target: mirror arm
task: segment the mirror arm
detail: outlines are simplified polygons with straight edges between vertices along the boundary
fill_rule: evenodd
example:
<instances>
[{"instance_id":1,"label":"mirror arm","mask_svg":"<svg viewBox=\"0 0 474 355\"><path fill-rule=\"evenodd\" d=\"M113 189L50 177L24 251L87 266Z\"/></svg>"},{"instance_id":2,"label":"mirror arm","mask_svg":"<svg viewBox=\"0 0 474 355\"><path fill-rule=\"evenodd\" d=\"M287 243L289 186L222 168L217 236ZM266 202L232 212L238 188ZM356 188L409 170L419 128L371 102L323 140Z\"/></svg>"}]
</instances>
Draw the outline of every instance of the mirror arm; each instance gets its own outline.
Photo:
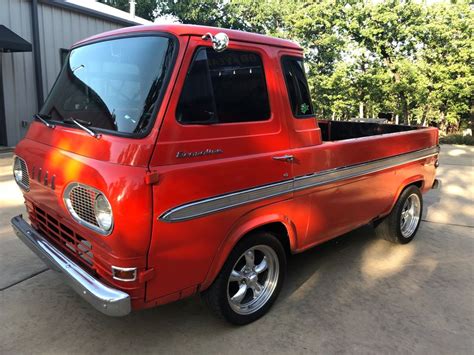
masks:
<instances>
[{"instance_id":1,"label":"mirror arm","mask_svg":"<svg viewBox=\"0 0 474 355\"><path fill-rule=\"evenodd\" d=\"M211 39L211 40L214 44L214 38L212 34L208 32L209 33L204 34L201 38L204 40L206 40Z\"/></svg>"},{"instance_id":2,"label":"mirror arm","mask_svg":"<svg viewBox=\"0 0 474 355\"><path fill-rule=\"evenodd\" d=\"M201 37L204 40L211 40L213 48L216 52L221 52L228 48L229 41L229 37L224 33L219 33L214 36L210 33L209 32L207 33Z\"/></svg>"}]
</instances>

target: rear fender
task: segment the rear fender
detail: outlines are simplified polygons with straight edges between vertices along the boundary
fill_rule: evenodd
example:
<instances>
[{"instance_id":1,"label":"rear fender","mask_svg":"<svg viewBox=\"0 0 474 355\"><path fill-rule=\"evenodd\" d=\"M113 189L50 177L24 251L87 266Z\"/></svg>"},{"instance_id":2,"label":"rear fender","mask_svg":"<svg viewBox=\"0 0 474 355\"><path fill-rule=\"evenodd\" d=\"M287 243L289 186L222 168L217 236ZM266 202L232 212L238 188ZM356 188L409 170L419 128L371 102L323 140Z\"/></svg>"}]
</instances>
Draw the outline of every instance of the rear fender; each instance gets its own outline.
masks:
<instances>
[{"instance_id":1,"label":"rear fender","mask_svg":"<svg viewBox=\"0 0 474 355\"><path fill-rule=\"evenodd\" d=\"M416 183L421 183L421 188L419 189L423 191L423 189L425 185L425 176L421 174L417 174L406 179L401 183L397 190L389 209L384 215L390 213L398 200L399 197L403 191L404 190L410 185L412 185Z\"/></svg>"}]
</instances>

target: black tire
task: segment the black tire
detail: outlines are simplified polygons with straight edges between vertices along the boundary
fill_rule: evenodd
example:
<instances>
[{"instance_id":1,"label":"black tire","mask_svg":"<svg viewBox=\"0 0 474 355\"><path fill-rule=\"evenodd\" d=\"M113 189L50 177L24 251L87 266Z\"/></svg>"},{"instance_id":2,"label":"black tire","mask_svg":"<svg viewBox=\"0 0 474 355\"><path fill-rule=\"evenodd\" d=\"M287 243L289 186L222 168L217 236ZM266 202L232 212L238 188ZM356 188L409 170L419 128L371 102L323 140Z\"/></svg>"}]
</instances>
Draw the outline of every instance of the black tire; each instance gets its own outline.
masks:
<instances>
[{"instance_id":1,"label":"black tire","mask_svg":"<svg viewBox=\"0 0 474 355\"><path fill-rule=\"evenodd\" d=\"M263 316L271 307L278 296L283 284L286 274L287 263L285 250L277 237L268 232L255 232L243 238L233 249L217 277L211 286L202 293L202 297L212 311L219 317L235 325L242 325L250 323ZM262 288L266 293L260 300L261 306L253 311L247 310L251 313L246 314L242 314L234 310L237 306L230 300L231 288L239 290L241 286L246 288L244 300L247 296L254 303L254 289L250 287L251 279L243 279L240 281L230 281L232 271L239 269L243 258L244 263L240 275L244 275L247 271L247 259L245 255L249 250L253 250L254 260L254 273L257 277L256 282L260 282L259 277L264 277L266 272L268 280L276 280L276 286L272 287L270 286ZM262 262L264 257L269 260L264 252L270 253L269 257L272 261L267 265L267 269L259 274L256 273L258 267ZM271 285L273 282L264 282L263 285ZM278 260L278 267L274 261L273 260ZM278 269L277 275L273 270ZM263 290L260 294L264 295Z\"/></svg>"},{"instance_id":2,"label":"black tire","mask_svg":"<svg viewBox=\"0 0 474 355\"><path fill-rule=\"evenodd\" d=\"M375 229L377 236L393 243L402 244L408 244L415 236L421 223L423 207L423 200L421 192L417 186L411 185L403 191L389 215L375 223ZM403 229L402 215L406 206L405 204L409 198L415 200L417 196L419 203L419 208L418 220L414 221L412 227L407 229Z\"/></svg>"}]
</instances>

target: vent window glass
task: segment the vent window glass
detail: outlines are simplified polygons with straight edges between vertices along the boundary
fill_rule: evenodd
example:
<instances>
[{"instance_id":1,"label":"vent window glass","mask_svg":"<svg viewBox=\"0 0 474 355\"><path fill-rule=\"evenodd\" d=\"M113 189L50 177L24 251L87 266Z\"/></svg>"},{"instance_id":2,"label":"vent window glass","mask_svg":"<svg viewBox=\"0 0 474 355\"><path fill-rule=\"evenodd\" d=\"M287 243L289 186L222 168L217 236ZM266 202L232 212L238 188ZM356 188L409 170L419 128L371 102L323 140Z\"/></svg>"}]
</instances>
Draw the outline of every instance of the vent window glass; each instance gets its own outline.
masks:
<instances>
[{"instance_id":1,"label":"vent window glass","mask_svg":"<svg viewBox=\"0 0 474 355\"><path fill-rule=\"evenodd\" d=\"M270 119L270 108L262 60L258 54L250 52L228 50L219 53L210 48L200 48L196 53L190 68L187 74L176 112L176 117L179 122L185 124L205 124L262 121Z\"/></svg>"},{"instance_id":2,"label":"vent window glass","mask_svg":"<svg viewBox=\"0 0 474 355\"><path fill-rule=\"evenodd\" d=\"M302 58L290 57L283 57L282 64L292 111L295 117L300 118L310 117L314 115L312 104L304 69L304 64Z\"/></svg>"}]
</instances>

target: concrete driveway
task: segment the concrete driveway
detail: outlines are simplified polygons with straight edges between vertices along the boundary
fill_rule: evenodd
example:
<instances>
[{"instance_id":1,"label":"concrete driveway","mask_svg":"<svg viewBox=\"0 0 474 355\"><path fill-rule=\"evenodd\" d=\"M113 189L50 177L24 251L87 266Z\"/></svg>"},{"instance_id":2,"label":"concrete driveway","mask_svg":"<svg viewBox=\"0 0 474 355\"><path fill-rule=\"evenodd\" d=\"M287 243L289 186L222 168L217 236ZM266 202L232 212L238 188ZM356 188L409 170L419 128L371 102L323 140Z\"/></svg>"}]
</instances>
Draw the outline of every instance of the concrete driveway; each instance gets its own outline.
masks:
<instances>
[{"instance_id":1,"label":"concrete driveway","mask_svg":"<svg viewBox=\"0 0 474 355\"><path fill-rule=\"evenodd\" d=\"M472 354L474 350L474 232L474 147L442 145L441 162L438 176L444 181L441 191L432 191L425 196L426 209L423 223L414 242L405 246L397 246L375 238L372 228L364 227L290 259L288 278L282 294L270 313L260 320L245 327L234 327L214 318L197 297L157 308L134 313L124 318L109 318L98 313L72 292L53 272L49 270L11 233L8 219L24 210L20 192L11 179L11 154L0 158L0 354L47 353L137 353L196 353L201 354L224 353L249 354L256 353L374 353Z\"/></svg>"}]
</instances>

